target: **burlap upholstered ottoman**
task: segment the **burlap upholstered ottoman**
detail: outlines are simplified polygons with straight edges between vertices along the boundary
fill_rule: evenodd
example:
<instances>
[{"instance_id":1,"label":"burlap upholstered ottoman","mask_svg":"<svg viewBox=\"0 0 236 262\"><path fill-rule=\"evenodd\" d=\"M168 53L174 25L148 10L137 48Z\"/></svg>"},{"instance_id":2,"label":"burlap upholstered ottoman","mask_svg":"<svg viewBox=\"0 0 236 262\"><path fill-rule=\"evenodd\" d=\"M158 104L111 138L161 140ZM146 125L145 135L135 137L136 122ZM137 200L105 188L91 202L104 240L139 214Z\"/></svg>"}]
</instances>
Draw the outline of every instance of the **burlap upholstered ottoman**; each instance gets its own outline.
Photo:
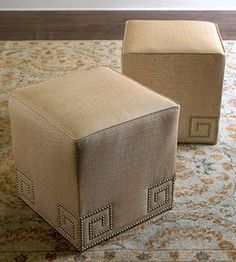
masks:
<instances>
[{"instance_id":1,"label":"burlap upholstered ottoman","mask_svg":"<svg viewBox=\"0 0 236 262\"><path fill-rule=\"evenodd\" d=\"M224 50L217 25L209 22L191 21L128 21L126 25L123 45L122 58L122 66L124 74L159 93L171 98L180 103L181 108L178 139L179 142L188 143L200 143L213 144L217 143L218 127L220 113L221 97L225 59Z\"/></svg>"},{"instance_id":2,"label":"burlap upholstered ottoman","mask_svg":"<svg viewBox=\"0 0 236 262\"><path fill-rule=\"evenodd\" d=\"M73 244L82 251L171 208L175 173L175 160L177 136L179 107L176 103L149 90L130 79L110 69L100 68L89 71L67 76L45 83L19 89L12 92L9 98L14 156L17 168L18 193L21 198Z\"/></svg>"}]
</instances>

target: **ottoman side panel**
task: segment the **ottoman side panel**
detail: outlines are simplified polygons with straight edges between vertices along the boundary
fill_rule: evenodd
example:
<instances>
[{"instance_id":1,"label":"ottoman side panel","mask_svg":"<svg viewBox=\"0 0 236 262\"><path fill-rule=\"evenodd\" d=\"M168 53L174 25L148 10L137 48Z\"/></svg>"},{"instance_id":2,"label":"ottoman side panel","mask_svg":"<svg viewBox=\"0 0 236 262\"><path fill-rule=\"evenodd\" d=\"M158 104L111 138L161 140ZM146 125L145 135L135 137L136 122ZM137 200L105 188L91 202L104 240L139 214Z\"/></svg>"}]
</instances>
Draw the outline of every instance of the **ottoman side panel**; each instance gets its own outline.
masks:
<instances>
[{"instance_id":1,"label":"ottoman side panel","mask_svg":"<svg viewBox=\"0 0 236 262\"><path fill-rule=\"evenodd\" d=\"M75 245L79 247L79 206L77 176L76 147L75 142L68 136L26 105L13 96L10 96L9 101L12 134L13 150L15 161L17 169L18 195L47 221L71 242Z\"/></svg>"},{"instance_id":2,"label":"ottoman side panel","mask_svg":"<svg viewBox=\"0 0 236 262\"><path fill-rule=\"evenodd\" d=\"M79 171L80 175L80 203L81 225L81 234L82 250L90 247L104 240L128 229L146 220L171 208L172 206L173 182L175 175L175 162L177 138L178 120L178 107L173 107L100 131L79 141L78 146Z\"/></svg>"},{"instance_id":3,"label":"ottoman side panel","mask_svg":"<svg viewBox=\"0 0 236 262\"><path fill-rule=\"evenodd\" d=\"M175 100L180 104L181 108L178 139L178 142L189 143L198 143L215 144L217 141L219 117L220 117L221 100L225 60L224 55L220 54L167 54L123 54L122 61L123 65L122 69L124 74L159 93Z\"/></svg>"}]
</instances>

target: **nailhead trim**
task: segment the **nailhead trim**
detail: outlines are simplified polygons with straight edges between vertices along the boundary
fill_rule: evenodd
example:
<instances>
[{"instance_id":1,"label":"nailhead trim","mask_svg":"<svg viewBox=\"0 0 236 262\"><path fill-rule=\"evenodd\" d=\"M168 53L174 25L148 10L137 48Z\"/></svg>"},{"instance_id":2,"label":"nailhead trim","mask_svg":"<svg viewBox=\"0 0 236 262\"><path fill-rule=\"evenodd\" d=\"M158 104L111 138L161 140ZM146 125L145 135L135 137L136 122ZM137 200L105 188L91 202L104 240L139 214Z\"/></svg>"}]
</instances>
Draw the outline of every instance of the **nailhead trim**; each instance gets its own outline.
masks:
<instances>
[{"instance_id":1,"label":"nailhead trim","mask_svg":"<svg viewBox=\"0 0 236 262\"><path fill-rule=\"evenodd\" d=\"M28 200L26 203L26 199L22 197L22 196L19 191L18 182L18 176L17 172L18 170L21 174L22 172L18 169L17 168L15 169L16 175L17 191L18 197L22 199L22 201L29 205L36 213L40 216L53 228L61 235L66 239L77 249L78 249L78 245L72 242L71 243L71 238L67 237L69 236L67 235L63 232L61 228L57 228L57 226L53 224L45 217L44 216L40 211L36 209L36 208L32 202L28 202ZM71 213L70 211L69 213ZM79 230L78 231L79 233Z\"/></svg>"},{"instance_id":2,"label":"nailhead trim","mask_svg":"<svg viewBox=\"0 0 236 262\"><path fill-rule=\"evenodd\" d=\"M149 187L148 189L151 189L164 184L167 182L171 181L172 179L172 183L175 179L175 176L172 176L155 184Z\"/></svg>"},{"instance_id":3,"label":"nailhead trim","mask_svg":"<svg viewBox=\"0 0 236 262\"><path fill-rule=\"evenodd\" d=\"M158 184L157 186L151 189L149 187L148 192L148 202L147 206L148 212L150 212L165 205L169 202L169 188L168 184L166 187L160 189L154 193L154 197L156 200L157 196L155 195L157 195L161 192L165 191L165 201L156 205L152 207L151 204L151 190L159 186Z\"/></svg>"},{"instance_id":4,"label":"nailhead trim","mask_svg":"<svg viewBox=\"0 0 236 262\"><path fill-rule=\"evenodd\" d=\"M170 189L169 185L167 185L162 188L161 188L154 193L154 194L159 193L165 191L165 201L152 207L151 204L151 190L157 187L161 186L170 181L172 181L172 188L174 183L175 177L173 176L171 177L166 179L149 187L148 188L147 208L147 211L148 213L167 204L169 201L169 193ZM173 192L173 187L172 189L172 194Z\"/></svg>"},{"instance_id":5,"label":"nailhead trim","mask_svg":"<svg viewBox=\"0 0 236 262\"><path fill-rule=\"evenodd\" d=\"M76 240L76 232L76 228L79 229L79 217L76 216L69 210L60 203L59 202L57 206L58 222L59 228L69 235L72 239ZM64 225L67 219L72 225L73 231L73 232L68 231L67 229L63 227L63 223ZM73 219L67 215L67 217L65 213L68 213L71 217L72 215ZM78 233L80 231L78 230L77 230ZM63 211L64 213L60 212ZM77 223L77 227L76 225Z\"/></svg>"},{"instance_id":6,"label":"nailhead trim","mask_svg":"<svg viewBox=\"0 0 236 262\"><path fill-rule=\"evenodd\" d=\"M93 229L92 224L96 222L101 220L102 224L103 227L105 223L105 217L104 215L101 217L97 217L99 218L93 219L93 220L89 222L89 239L92 240L92 239L97 237L111 230L110 227L107 229L105 229L100 232L96 234L93 233Z\"/></svg>"},{"instance_id":7,"label":"nailhead trim","mask_svg":"<svg viewBox=\"0 0 236 262\"><path fill-rule=\"evenodd\" d=\"M94 246L104 241L108 240L108 239L117 235L142 223L153 217L162 213L166 211L171 209L172 208L172 204L169 205L171 206L168 206L159 211L152 214L138 221L137 222L125 227L120 230L101 239L91 244L86 246L82 246L82 251L86 251L85 250Z\"/></svg>"},{"instance_id":8,"label":"nailhead trim","mask_svg":"<svg viewBox=\"0 0 236 262\"><path fill-rule=\"evenodd\" d=\"M53 224L39 211L31 204L26 203L40 216L54 229L61 235L66 239L77 249L78 249L78 244L76 244L72 242L70 237L68 235L67 236L63 230L62 232L62 229L57 227L57 226ZM19 196L24 202L24 199L19 195Z\"/></svg>"},{"instance_id":9,"label":"nailhead trim","mask_svg":"<svg viewBox=\"0 0 236 262\"><path fill-rule=\"evenodd\" d=\"M208 116L191 116L190 120L189 129L189 138L206 138L210 138L210 137L212 133L212 123L206 121L208 120L208 119L213 120L211 119L216 120L214 133L214 139L218 138L217 137L218 130L219 124L219 119L218 117ZM206 135L192 135L192 131L194 127L193 121L199 119L201 119L205 120L205 121L198 123L196 123L197 127L195 128L199 128L200 125L208 125L208 134ZM198 143L198 140L197 141Z\"/></svg>"},{"instance_id":10,"label":"nailhead trim","mask_svg":"<svg viewBox=\"0 0 236 262\"><path fill-rule=\"evenodd\" d=\"M105 219L104 215L93 220L89 222L89 238L90 240L99 236L111 230L112 230L113 225L112 220L112 205L110 204L106 206L97 210L93 211L93 212L86 215L82 217L81 217L80 221L81 237L81 250L84 250L88 248L84 246L84 222L83 220L89 217L99 213L107 209L108 209L109 215L109 222L108 220L109 227L106 229L96 234L93 234L92 228L91 224L98 221L99 220L103 220L102 216Z\"/></svg>"},{"instance_id":11,"label":"nailhead trim","mask_svg":"<svg viewBox=\"0 0 236 262\"><path fill-rule=\"evenodd\" d=\"M110 208L112 211L112 205L110 204L102 208L96 210L86 215L81 217L81 219L84 219L89 217L100 212L105 210L106 209Z\"/></svg>"},{"instance_id":12,"label":"nailhead trim","mask_svg":"<svg viewBox=\"0 0 236 262\"><path fill-rule=\"evenodd\" d=\"M172 196L171 203L167 206L158 211L153 213L148 216L145 217L130 225L125 227L120 230L113 233L89 245L85 246L83 246L83 226L80 227L81 233L81 246L80 250L83 251L109 239L110 238L115 236L144 222L153 217L171 209L173 205L173 201L175 184L175 177L171 177L159 183L160 185L172 180ZM53 225L48 219L41 214L41 212L36 209L34 205L33 205L31 201L30 203L26 203L38 214L50 225L60 234L65 238L74 246L78 249L79 249L78 244L76 244L72 242L70 236L69 238L61 228L57 228L57 226ZM80 218L80 219L82 225L82 220L88 217L93 214L95 214L102 211L108 207L109 206L110 208L109 217L111 224L111 229L112 227L112 206L111 204L103 208L97 210L91 213ZM75 218L78 220L78 216L75 216L71 211L67 209L61 204L57 204L63 206L63 208ZM18 195L24 202L25 200L19 193ZM18 170L17 168L17 171L22 172ZM77 225L79 224L78 222Z\"/></svg>"},{"instance_id":13,"label":"nailhead trim","mask_svg":"<svg viewBox=\"0 0 236 262\"><path fill-rule=\"evenodd\" d=\"M82 239L81 243L82 243L81 247L81 251L85 251L85 250L94 246L104 241L108 240L108 239L117 235L140 224L154 217L154 216L162 214L162 213L171 209L173 205L174 189L175 183L175 176L173 176L171 177L166 179L157 184L160 185L161 185L167 182L172 181L172 195L171 202L166 206L156 212L153 213L145 217L130 225L125 227L120 230L92 243L86 246L84 246L84 243ZM83 225L81 228L81 240L83 237ZM85 215L87 216L83 216L81 219L87 218L90 215ZM90 214L95 214L98 212L96 211ZM101 210L101 211L108 207L106 207L99 210ZM149 188L154 187L155 187L155 185L154 185ZM81 224L82 226L82 221Z\"/></svg>"},{"instance_id":14,"label":"nailhead trim","mask_svg":"<svg viewBox=\"0 0 236 262\"><path fill-rule=\"evenodd\" d=\"M28 201L32 203L33 204L35 204L35 200L34 185L32 180L22 172L20 170L16 169L16 175L17 191L19 195L20 195ZM31 195L31 198L29 198L26 194L25 196L23 188L23 184L24 182L27 186L27 190L30 197ZM24 177L29 181L24 180L23 177ZM30 181L29 182L29 183L26 182Z\"/></svg>"},{"instance_id":15,"label":"nailhead trim","mask_svg":"<svg viewBox=\"0 0 236 262\"><path fill-rule=\"evenodd\" d=\"M169 190L169 186L166 187L159 190L154 193L154 201L157 202L158 200L158 194L164 191L165 191L165 202L162 203L166 204L164 203L168 202L169 194L168 196ZM163 204L158 204L161 205Z\"/></svg>"}]
</instances>

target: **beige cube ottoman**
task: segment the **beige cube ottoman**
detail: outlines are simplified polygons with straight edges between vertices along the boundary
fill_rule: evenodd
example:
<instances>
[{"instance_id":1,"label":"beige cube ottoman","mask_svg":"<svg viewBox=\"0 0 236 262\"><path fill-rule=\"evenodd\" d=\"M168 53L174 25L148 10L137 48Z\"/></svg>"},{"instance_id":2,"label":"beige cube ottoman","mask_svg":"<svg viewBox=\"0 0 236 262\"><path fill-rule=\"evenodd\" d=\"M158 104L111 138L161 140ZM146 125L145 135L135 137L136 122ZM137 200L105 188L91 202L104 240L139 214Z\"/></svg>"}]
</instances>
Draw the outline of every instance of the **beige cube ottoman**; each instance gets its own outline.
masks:
<instances>
[{"instance_id":1,"label":"beige cube ottoman","mask_svg":"<svg viewBox=\"0 0 236 262\"><path fill-rule=\"evenodd\" d=\"M10 93L9 99L14 156L17 168L18 193L21 198L59 232L81 251L91 247L152 217L168 210L172 207L178 122L179 107L176 103L149 90L132 80L110 69L103 67L89 71L67 76L45 83L18 89Z\"/></svg>"},{"instance_id":2,"label":"beige cube ottoman","mask_svg":"<svg viewBox=\"0 0 236 262\"><path fill-rule=\"evenodd\" d=\"M187 143L194 143L213 144L217 143L218 128L220 113L222 88L225 60L225 54L220 34L218 28L214 23L197 21L152 21L128 21L126 25L123 44L122 57L122 68L124 74L159 93L171 98L180 103L181 109L178 138L178 142Z\"/></svg>"}]
</instances>

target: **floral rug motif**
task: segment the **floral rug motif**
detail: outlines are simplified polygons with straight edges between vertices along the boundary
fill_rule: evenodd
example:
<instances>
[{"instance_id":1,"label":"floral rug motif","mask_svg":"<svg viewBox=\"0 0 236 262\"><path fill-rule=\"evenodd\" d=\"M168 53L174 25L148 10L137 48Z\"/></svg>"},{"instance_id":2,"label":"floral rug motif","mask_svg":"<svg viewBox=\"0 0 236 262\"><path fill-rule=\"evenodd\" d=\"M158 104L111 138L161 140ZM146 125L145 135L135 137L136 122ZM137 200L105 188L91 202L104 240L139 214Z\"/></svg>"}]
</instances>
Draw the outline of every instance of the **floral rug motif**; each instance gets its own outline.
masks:
<instances>
[{"instance_id":1,"label":"floral rug motif","mask_svg":"<svg viewBox=\"0 0 236 262\"><path fill-rule=\"evenodd\" d=\"M5 92L12 89L58 77L68 73L84 70L103 65L120 70L121 41L14 41L0 42L0 226L0 261L15 261L19 262L30 261L163 261L168 262L179 261L212 261L217 262L236 261L236 41L224 41L227 54L219 137L219 143L215 146L191 145L178 145L176 190L174 208L164 214L123 233L81 254L22 201L16 195L15 167L11 147L11 138L8 108L8 98Z\"/></svg>"}]
</instances>

